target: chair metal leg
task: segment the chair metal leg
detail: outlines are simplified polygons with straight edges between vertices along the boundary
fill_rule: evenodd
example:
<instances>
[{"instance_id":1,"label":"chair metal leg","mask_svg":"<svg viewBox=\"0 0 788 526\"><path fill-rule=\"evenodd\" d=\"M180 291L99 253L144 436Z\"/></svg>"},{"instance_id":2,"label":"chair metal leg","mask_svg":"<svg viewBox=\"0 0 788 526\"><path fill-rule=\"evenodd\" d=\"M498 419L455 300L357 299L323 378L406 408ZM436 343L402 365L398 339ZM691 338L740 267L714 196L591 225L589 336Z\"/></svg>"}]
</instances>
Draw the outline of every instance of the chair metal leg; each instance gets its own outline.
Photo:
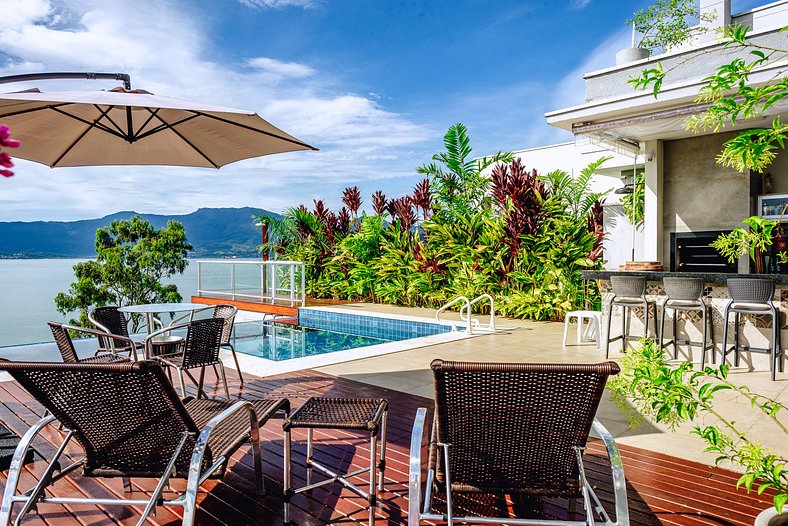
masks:
<instances>
[{"instance_id":1,"label":"chair metal leg","mask_svg":"<svg viewBox=\"0 0 788 526\"><path fill-rule=\"evenodd\" d=\"M609 347L611 338L610 337L611 328L613 313L613 304L611 303L609 307L606 326L605 341L605 356L607 360L609 357Z\"/></svg>"},{"instance_id":2,"label":"chair metal leg","mask_svg":"<svg viewBox=\"0 0 788 526\"><path fill-rule=\"evenodd\" d=\"M179 379L181 391L182 398L186 398L185 384L184 377L184 371L182 368L178 368ZM198 391L198 395L199 397L199 393Z\"/></svg>"},{"instance_id":3,"label":"chair metal leg","mask_svg":"<svg viewBox=\"0 0 788 526\"><path fill-rule=\"evenodd\" d=\"M307 433L307 440L306 463L307 470L306 479L306 485L308 486L312 484L313 473L312 458L314 453L313 430L312 428L308 428Z\"/></svg>"},{"instance_id":4,"label":"chair metal leg","mask_svg":"<svg viewBox=\"0 0 788 526\"><path fill-rule=\"evenodd\" d=\"M679 310L674 310L672 321L673 341L674 360L678 358L678 342L677 344L678 336L678 325L677 323L679 314Z\"/></svg>"},{"instance_id":5,"label":"chair metal leg","mask_svg":"<svg viewBox=\"0 0 788 526\"><path fill-rule=\"evenodd\" d=\"M662 314L660 322L660 332L658 340L659 342L659 346L660 350L664 350L664 326L668 308L666 304L662 307Z\"/></svg>"},{"instance_id":6,"label":"chair metal leg","mask_svg":"<svg viewBox=\"0 0 788 526\"><path fill-rule=\"evenodd\" d=\"M737 311L734 315L735 324L734 329L734 366L737 367L739 366L739 339L740 328L739 330L740 322L740 315Z\"/></svg>"},{"instance_id":7,"label":"chair metal leg","mask_svg":"<svg viewBox=\"0 0 788 526\"><path fill-rule=\"evenodd\" d=\"M713 307L708 305L708 316L709 330L710 340L711 356L712 364L716 364L716 347L714 331L714 324Z\"/></svg>"},{"instance_id":8,"label":"chair metal leg","mask_svg":"<svg viewBox=\"0 0 788 526\"><path fill-rule=\"evenodd\" d=\"M777 360L779 356L778 352L779 346L779 313L772 303L772 331L771 354L771 377L772 381L776 381L776 374L778 366Z\"/></svg>"},{"instance_id":9,"label":"chair metal leg","mask_svg":"<svg viewBox=\"0 0 788 526\"><path fill-rule=\"evenodd\" d=\"M241 385L243 385L244 381L241 369L239 363L236 351L231 343L223 344L230 348L234 362L236 366L236 370L237 370Z\"/></svg>"},{"instance_id":10,"label":"chair metal leg","mask_svg":"<svg viewBox=\"0 0 788 526\"><path fill-rule=\"evenodd\" d=\"M726 307L723 317L723 329L722 352L722 365L726 365L727 361L728 347L727 349L728 327L728 323L730 312L730 302Z\"/></svg>"},{"instance_id":11,"label":"chair metal leg","mask_svg":"<svg viewBox=\"0 0 788 526\"><path fill-rule=\"evenodd\" d=\"M368 500L369 506L369 526L374 526L375 520L376 494L376 488L377 484L376 475L377 435L378 434L371 434L370 441L370 459L369 482L369 496Z\"/></svg>"},{"instance_id":12,"label":"chair metal leg","mask_svg":"<svg viewBox=\"0 0 788 526\"><path fill-rule=\"evenodd\" d=\"M217 364L221 375L221 379L224 387L225 394L227 399L230 400L230 396L229 389L223 364L221 362Z\"/></svg>"},{"instance_id":13,"label":"chair metal leg","mask_svg":"<svg viewBox=\"0 0 788 526\"><path fill-rule=\"evenodd\" d=\"M706 356L707 344L707 316L706 309L704 306L701 312L703 328L702 333L701 356L701 370L705 369Z\"/></svg>"},{"instance_id":14,"label":"chair metal leg","mask_svg":"<svg viewBox=\"0 0 788 526\"><path fill-rule=\"evenodd\" d=\"M284 442L283 453L284 459L283 482L284 504L284 520L285 524L290 524L290 501L292 497L291 468L291 434L289 430L285 430L284 433Z\"/></svg>"},{"instance_id":15,"label":"chair metal leg","mask_svg":"<svg viewBox=\"0 0 788 526\"><path fill-rule=\"evenodd\" d=\"M570 322L570 317L566 315L564 323L563 344L562 342L563 347L566 347L567 343L567 339L569 326Z\"/></svg>"},{"instance_id":16,"label":"chair metal leg","mask_svg":"<svg viewBox=\"0 0 788 526\"><path fill-rule=\"evenodd\" d=\"M379 468L379 475L378 488L379 492L384 492L384 477L386 465L386 452L387 430L387 417L388 411L384 411L382 418L381 427L380 457L378 468Z\"/></svg>"}]
</instances>

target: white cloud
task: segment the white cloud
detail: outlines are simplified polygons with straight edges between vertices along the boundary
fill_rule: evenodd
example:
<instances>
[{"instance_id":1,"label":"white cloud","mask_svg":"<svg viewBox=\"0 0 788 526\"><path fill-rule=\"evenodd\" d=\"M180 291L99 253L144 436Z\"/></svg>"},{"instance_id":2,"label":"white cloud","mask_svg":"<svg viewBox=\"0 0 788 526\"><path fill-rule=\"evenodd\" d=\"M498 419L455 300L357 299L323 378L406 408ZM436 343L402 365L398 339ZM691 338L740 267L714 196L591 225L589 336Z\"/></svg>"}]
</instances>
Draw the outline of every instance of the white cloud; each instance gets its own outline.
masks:
<instances>
[{"instance_id":1,"label":"white cloud","mask_svg":"<svg viewBox=\"0 0 788 526\"><path fill-rule=\"evenodd\" d=\"M570 9L577 10L583 9L588 6L591 2L593 0L571 0L570 5Z\"/></svg>"},{"instance_id":2,"label":"white cloud","mask_svg":"<svg viewBox=\"0 0 788 526\"><path fill-rule=\"evenodd\" d=\"M316 197L333 198L346 185L370 186L385 179L392 194L417 180L413 169L425 159L424 144L440 134L407 116L388 110L375 95L357 94L328 74L301 63L283 61L272 57L247 57L237 67L207 59L211 51L210 32L197 16L172 3L111 0L32 0L0 22L0 46L11 60L0 68L0 75L31 71L92 71L129 72L133 86L161 95L252 110L299 139L319 147L321 152L298 152L249 160L227 166L218 172L204 169L153 167L49 168L19 159L15 177L1 181L0 203L5 220L62 219L94 217L119 210L186 213L205 206L258 206L276 211ZM2 86L10 92L35 86L45 91L106 89L113 86L105 82L51 81Z\"/></svg>"},{"instance_id":3,"label":"white cloud","mask_svg":"<svg viewBox=\"0 0 788 526\"><path fill-rule=\"evenodd\" d=\"M296 78L302 78L309 77L315 74L315 71L307 65L293 62L285 62L270 58L264 57L257 57L246 60L248 65L261 71L275 75L279 77Z\"/></svg>"},{"instance_id":4,"label":"white cloud","mask_svg":"<svg viewBox=\"0 0 788 526\"><path fill-rule=\"evenodd\" d=\"M282 9L290 7L300 7L306 9L310 9L318 7L318 2L315 0L240 0L240 2L248 7L259 9Z\"/></svg>"}]
</instances>

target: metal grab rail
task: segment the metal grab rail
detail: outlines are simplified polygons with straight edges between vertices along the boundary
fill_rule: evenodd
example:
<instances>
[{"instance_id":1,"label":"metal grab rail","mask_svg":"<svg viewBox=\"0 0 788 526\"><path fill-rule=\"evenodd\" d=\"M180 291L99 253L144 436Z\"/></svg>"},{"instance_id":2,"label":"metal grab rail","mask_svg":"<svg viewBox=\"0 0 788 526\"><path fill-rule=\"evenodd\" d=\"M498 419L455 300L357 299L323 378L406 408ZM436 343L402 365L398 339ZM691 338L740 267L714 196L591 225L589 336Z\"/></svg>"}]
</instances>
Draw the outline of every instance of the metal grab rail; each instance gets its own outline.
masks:
<instances>
[{"instance_id":1,"label":"metal grab rail","mask_svg":"<svg viewBox=\"0 0 788 526\"><path fill-rule=\"evenodd\" d=\"M265 261L237 260L197 260L198 270L197 296L274 304L278 301L288 301L292 307L298 304L305 306L305 267L303 262L276 260ZM205 275L205 270L210 267L229 266L229 286L225 287L212 287L207 281L219 279L228 277L226 274L211 277ZM239 272L240 268L254 266L259 267L259 272ZM252 284L239 283L245 279Z\"/></svg>"},{"instance_id":2,"label":"metal grab rail","mask_svg":"<svg viewBox=\"0 0 788 526\"><path fill-rule=\"evenodd\" d=\"M490 311L488 323L486 327L481 326L477 319L472 319L473 327L480 330L492 332L495 331L495 324L494 320L495 310L495 305L493 297L489 294L482 294L461 307L459 314L462 320L466 322L466 311L469 320L472 318L472 306L482 300L488 299L490 303Z\"/></svg>"},{"instance_id":3,"label":"metal grab rail","mask_svg":"<svg viewBox=\"0 0 788 526\"><path fill-rule=\"evenodd\" d=\"M440 324L444 324L440 318L440 314L455 304L462 301L466 304L462 307L464 308L467 307L470 303L469 299L464 296L460 296L444 305L436 312L435 317L436 321ZM468 334L472 334L472 327L470 318L462 321L466 321L467 330ZM456 325L451 323L452 331L456 331Z\"/></svg>"},{"instance_id":4,"label":"metal grab rail","mask_svg":"<svg viewBox=\"0 0 788 526\"><path fill-rule=\"evenodd\" d=\"M440 324L446 324L440 319L440 315L449 308L458 303L463 303L460 309L459 314L461 319L465 324L467 333L472 334L474 328L481 331L487 332L491 332L495 331L495 324L494 319L495 307L494 300L490 294L483 294L470 301L466 296L459 296L444 305L436 312L435 317L436 321ZM473 318L472 313L472 306L484 299L490 300L490 310L489 321L486 327L481 325L477 319ZM456 325L451 323L452 330L456 331Z\"/></svg>"}]
</instances>

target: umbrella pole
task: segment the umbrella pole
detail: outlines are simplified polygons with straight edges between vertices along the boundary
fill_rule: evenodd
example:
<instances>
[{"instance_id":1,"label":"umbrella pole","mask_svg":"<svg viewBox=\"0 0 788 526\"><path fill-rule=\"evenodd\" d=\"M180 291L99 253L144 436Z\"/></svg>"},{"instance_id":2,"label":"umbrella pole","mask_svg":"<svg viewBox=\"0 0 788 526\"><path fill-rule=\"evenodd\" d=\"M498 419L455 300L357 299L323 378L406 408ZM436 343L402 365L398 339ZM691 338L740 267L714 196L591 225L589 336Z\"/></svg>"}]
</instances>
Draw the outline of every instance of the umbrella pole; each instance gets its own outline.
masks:
<instances>
[{"instance_id":1,"label":"umbrella pole","mask_svg":"<svg viewBox=\"0 0 788 526\"><path fill-rule=\"evenodd\" d=\"M123 73L103 73L81 72L54 72L50 73L41 73L23 74L0 77L0 84L28 81L39 80L68 79L100 80L115 80L123 82L124 87L127 91L131 89L130 75Z\"/></svg>"}]
</instances>

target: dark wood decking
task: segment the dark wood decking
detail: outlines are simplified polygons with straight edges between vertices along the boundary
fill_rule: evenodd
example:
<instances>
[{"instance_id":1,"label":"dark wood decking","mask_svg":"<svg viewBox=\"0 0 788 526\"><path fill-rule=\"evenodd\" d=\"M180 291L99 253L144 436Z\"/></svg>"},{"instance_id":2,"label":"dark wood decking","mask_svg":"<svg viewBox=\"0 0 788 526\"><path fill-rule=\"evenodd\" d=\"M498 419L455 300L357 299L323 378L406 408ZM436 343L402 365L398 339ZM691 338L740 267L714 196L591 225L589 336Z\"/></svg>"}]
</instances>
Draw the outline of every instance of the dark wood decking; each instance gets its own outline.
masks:
<instances>
[{"instance_id":1,"label":"dark wood decking","mask_svg":"<svg viewBox=\"0 0 788 526\"><path fill-rule=\"evenodd\" d=\"M756 514L769 505L771 497L748 494L735 488L738 474L633 447L620 446L628 481L630 514L632 525L751 525ZM431 400L311 371L301 371L267 379L248 379L242 391L234 374L231 380L232 393L247 398L285 396L297 407L308 397L316 395L382 397L390 400L389 435L385 492L377 510L378 524L406 525L408 448L412 421L418 407L431 406ZM280 420L271 420L262 431L264 465L268 495L256 502L249 448L243 447L232 460L230 468L222 481L210 481L204 485L199 497L198 524L240 525L245 524L271 525L282 524L282 441ZM313 491L311 497L299 495L293 501L293 521L302 525L345 524L366 524L365 501L336 484ZM24 524L51 525L136 524L139 510L117 507L40 505L39 515L31 514ZM368 439L349 432L316 429L317 460L343 470L365 466L368 458ZM19 435L38 419L43 410L14 382L0 383L0 420ZM57 482L53 492L60 496L122 496L121 480L87 479L76 475ZM606 506L612 510L609 472L601 443L593 440L587 450L587 470ZM516 513L530 510L538 515L565 516L566 502L509 502L505 504ZM34 445L42 455L51 455L63 435L51 426ZM173 524L179 522L179 509L160 508L157 516L149 520L149 524ZM33 485L43 468L43 462L39 461L27 465L22 482L24 490ZM305 434L299 430L294 433L294 459L303 461ZM136 490L152 489L152 481L132 480ZM305 474L303 468L294 470L294 483L301 485ZM74 445L67 452L74 457L81 453ZM182 489L183 481L175 480L172 487ZM6 482L4 472L0 477L0 487Z\"/></svg>"}]
</instances>

